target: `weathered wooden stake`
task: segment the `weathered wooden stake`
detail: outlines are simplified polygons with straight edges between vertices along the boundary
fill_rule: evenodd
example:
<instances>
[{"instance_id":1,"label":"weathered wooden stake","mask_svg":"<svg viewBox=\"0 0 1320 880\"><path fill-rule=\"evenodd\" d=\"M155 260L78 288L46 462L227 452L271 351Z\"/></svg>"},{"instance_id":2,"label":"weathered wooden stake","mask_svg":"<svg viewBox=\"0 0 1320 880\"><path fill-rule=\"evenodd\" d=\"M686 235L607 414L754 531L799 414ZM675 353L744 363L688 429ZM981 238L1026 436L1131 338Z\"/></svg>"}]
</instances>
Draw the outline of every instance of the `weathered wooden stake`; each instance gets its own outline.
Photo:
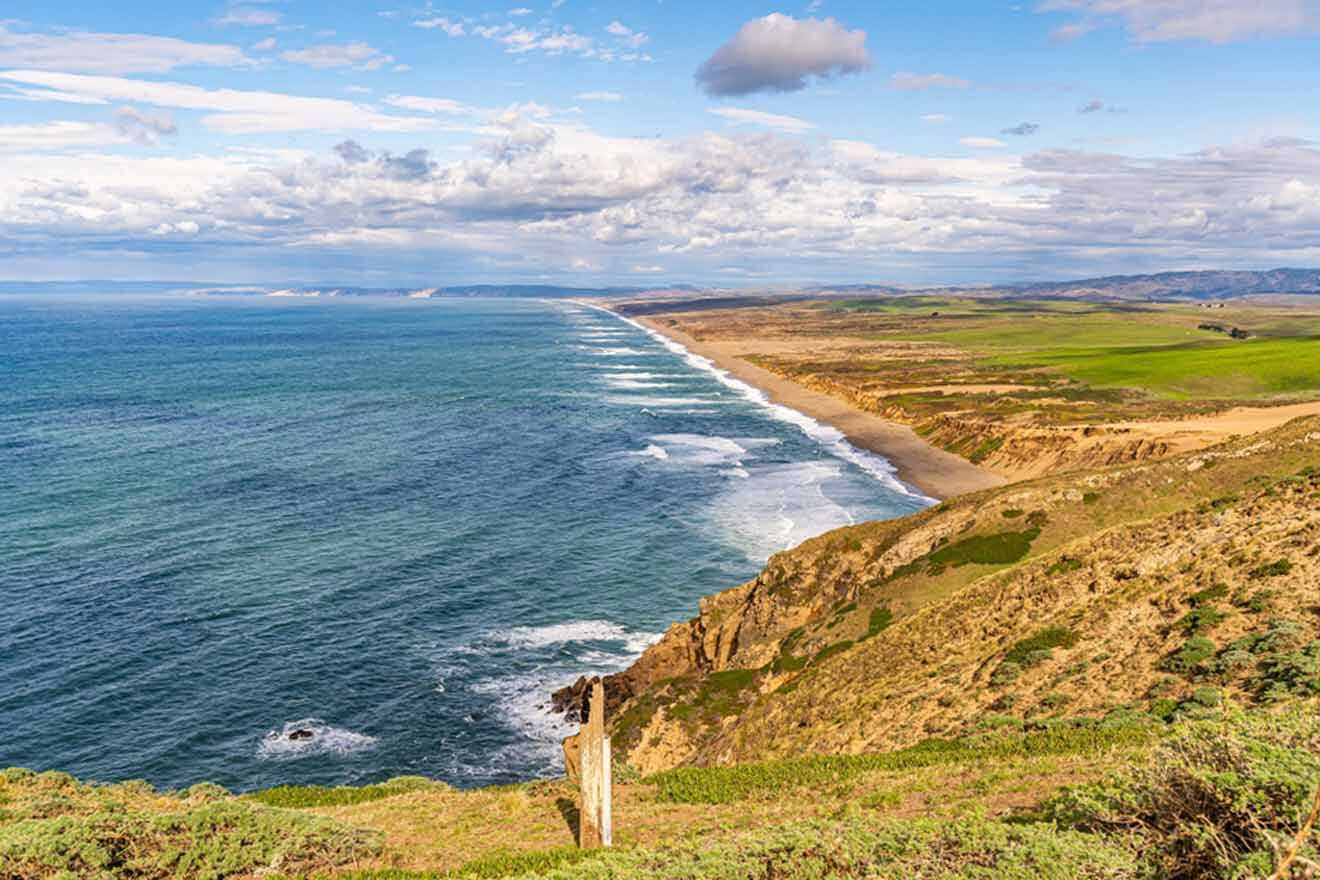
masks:
<instances>
[{"instance_id":1,"label":"weathered wooden stake","mask_svg":"<svg viewBox=\"0 0 1320 880\"><path fill-rule=\"evenodd\" d=\"M579 820L579 846L590 849L612 846L611 797L611 763L610 740L605 734L605 701L603 683L598 679L593 683L588 710L588 718L582 729L580 737L580 781L582 798Z\"/></svg>"}]
</instances>

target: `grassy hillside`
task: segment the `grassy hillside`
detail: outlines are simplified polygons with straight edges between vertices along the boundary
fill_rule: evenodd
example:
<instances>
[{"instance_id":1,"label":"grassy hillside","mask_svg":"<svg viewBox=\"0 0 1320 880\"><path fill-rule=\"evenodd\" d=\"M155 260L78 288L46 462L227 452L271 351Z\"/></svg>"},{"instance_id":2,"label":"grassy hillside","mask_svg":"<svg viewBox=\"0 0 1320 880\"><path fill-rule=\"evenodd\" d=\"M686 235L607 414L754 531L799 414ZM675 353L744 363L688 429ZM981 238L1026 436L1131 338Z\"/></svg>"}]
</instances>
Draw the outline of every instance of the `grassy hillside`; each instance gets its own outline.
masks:
<instances>
[{"instance_id":1,"label":"grassy hillside","mask_svg":"<svg viewBox=\"0 0 1320 880\"><path fill-rule=\"evenodd\" d=\"M571 789L555 781L467 792L413 777L358 789L288 788L239 797L206 785L181 793L157 793L139 783L92 787L59 774L0 773L0 876L7 880L59 878L329 878L365 880L437 880L441 878L609 878L625 880L766 878L1037 878L1266 877L1292 845L1319 781L1317 702L1310 699L1263 711L1218 707L1201 719L1167 724L1149 719L981 733L958 741L934 740L905 751L870 755L801 758L739 767L681 769L618 785L618 847L612 852L585 853L572 847ZM1304 841L1303 860L1320 855Z\"/></svg>"},{"instance_id":2,"label":"grassy hillside","mask_svg":"<svg viewBox=\"0 0 1320 880\"><path fill-rule=\"evenodd\" d=\"M1062 475L955 499L914 517L839 530L774 558L757 580L703 602L701 616L667 634L633 669L607 681L607 689L627 699L615 710L617 746L643 772L680 764L738 763L808 752L857 752L910 746L930 736L961 736L987 723L1006 725L1141 713L1172 718L1231 697L1255 706L1320 688L1320 419L1314 418L1196 454L1079 475Z\"/></svg>"}]
</instances>

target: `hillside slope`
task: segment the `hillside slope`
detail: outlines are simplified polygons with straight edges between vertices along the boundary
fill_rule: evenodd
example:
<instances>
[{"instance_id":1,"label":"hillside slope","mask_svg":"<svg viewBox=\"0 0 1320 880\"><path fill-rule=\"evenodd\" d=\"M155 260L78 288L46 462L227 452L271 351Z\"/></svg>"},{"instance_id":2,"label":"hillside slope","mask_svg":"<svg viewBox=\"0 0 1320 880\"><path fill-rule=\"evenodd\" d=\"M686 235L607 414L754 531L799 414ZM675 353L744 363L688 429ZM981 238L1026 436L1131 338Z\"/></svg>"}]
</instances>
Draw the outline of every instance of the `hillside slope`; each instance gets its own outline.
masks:
<instances>
[{"instance_id":1,"label":"hillside slope","mask_svg":"<svg viewBox=\"0 0 1320 880\"><path fill-rule=\"evenodd\" d=\"M1320 417L1196 453L1091 473L1061 475L962 497L912 517L838 530L775 557L755 580L702 601L698 617L674 627L631 668L605 681L617 751L643 773L686 764L730 764L810 752L860 752L909 746L932 736L957 736L992 718L1004 723L1119 712L1186 713L1229 696L1252 703L1320 690ZM556 695L572 711L580 708L579 687Z\"/></svg>"}]
</instances>

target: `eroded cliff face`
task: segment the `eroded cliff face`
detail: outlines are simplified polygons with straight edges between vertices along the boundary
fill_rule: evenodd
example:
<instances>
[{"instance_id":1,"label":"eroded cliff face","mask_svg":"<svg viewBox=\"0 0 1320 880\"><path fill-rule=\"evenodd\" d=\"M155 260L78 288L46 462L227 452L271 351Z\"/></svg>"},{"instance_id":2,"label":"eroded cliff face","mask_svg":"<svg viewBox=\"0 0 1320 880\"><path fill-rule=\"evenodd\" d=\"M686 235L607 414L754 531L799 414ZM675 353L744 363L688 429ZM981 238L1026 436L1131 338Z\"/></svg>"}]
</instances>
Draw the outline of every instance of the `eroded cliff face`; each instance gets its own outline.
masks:
<instances>
[{"instance_id":1,"label":"eroded cliff face","mask_svg":"<svg viewBox=\"0 0 1320 880\"><path fill-rule=\"evenodd\" d=\"M950 403L950 410L934 415L911 413L899 398L868 392L853 385L808 372L792 370L761 360L759 365L814 390L845 400L860 409L912 428L927 441L1008 479L1021 480L1068 471L1081 471L1155 459L1209 445L1224 438L1197 430L1193 421L1184 428L1175 424L1153 423L1149 426L1120 424L1043 424L1029 410L1011 418L988 418ZM959 386L951 385L948 390L956 391Z\"/></svg>"},{"instance_id":2,"label":"eroded cliff face","mask_svg":"<svg viewBox=\"0 0 1320 880\"><path fill-rule=\"evenodd\" d=\"M1045 479L966 496L900 521L867 524L828 534L773 558L757 579L702 601L697 617L673 627L628 670L605 680L616 752L643 773L687 763L741 762L807 751L855 751L906 746L925 738L963 733L990 718L1026 719L1103 714L1124 706L1148 709L1152 700L1182 701L1207 684L1254 700L1267 680L1269 657L1238 653L1233 670L1174 669L1169 660L1192 638L1211 639L1207 664L1236 641L1262 636L1276 620L1286 620L1297 651L1313 650L1320 685L1320 492L1320 420L1313 417L1262 436L1175 458ZM567 688L557 699L572 710L576 694ZM1183 618L1208 605L1190 624Z\"/></svg>"}]
</instances>

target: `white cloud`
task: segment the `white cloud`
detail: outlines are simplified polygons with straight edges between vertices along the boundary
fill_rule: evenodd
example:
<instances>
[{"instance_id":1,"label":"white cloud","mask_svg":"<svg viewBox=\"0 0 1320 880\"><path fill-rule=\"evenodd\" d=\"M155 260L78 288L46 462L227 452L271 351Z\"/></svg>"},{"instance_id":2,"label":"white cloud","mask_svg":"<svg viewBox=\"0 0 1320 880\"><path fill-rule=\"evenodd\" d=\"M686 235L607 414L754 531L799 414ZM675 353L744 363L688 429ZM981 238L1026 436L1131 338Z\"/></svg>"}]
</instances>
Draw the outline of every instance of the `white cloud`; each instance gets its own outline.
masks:
<instances>
[{"instance_id":1,"label":"white cloud","mask_svg":"<svg viewBox=\"0 0 1320 880\"><path fill-rule=\"evenodd\" d=\"M429 97L398 95L392 95L384 100L386 104L403 109L427 113L460 115L474 112L473 108L461 102L450 99Z\"/></svg>"},{"instance_id":2,"label":"white cloud","mask_svg":"<svg viewBox=\"0 0 1320 880\"><path fill-rule=\"evenodd\" d=\"M431 121L420 117L387 115L367 107L340 99L294 96L279 93L225 89L211 90L181 83L146 81L123 78L37 71L0 70L0 79L48 90L59 95L75 95L91 100L131 102L175 109L204 111L203 124L210 129L233 134L306 130L368 130L401 132L425 130L432 127Z\"/></svg>"},{"instance_id":3,"label":"white cloud","mask_svg":"<svg viewBox=\"0 0 1320 880\"><path fill-rule=\"evenodd\" d=\"M738 123L755 125L784 132L801 133L816 128L813 124L799 118L747 109L728 107L709 108L707 112Z\"/></svg>"},{"instance_id":4,"label":"white cloud","mask_svg":"<svg viewBox=\"0 0 1320 880\"><path fill-rule=\"evenodd\" d=\"M225 13L215 19L216 24L224 26L268 26L278 24L282 21L282 15L278 12L267 9L237 6L230 6Z\"/></svg>"},{"instance_id":5,"label":"white cloud","mask_svg":"<svg viewBox=\"0 0 1320 880\"><path fill-rule=\"evenodd\" d=\"M950 115L936 113L934 114L925 114L920 117L921 121L931 124L941 124L949 122L953 119Z\"/></svg>"},{"instance_id":6,"label":"white cloud","mask_svg":"<svg viewBox=\"0 0 1320 880\"><path fill-rule=\"evenodd\" d=\"M181 67L198 66L232 67L249 65L254 63L235 45L195 43L173 38L138 34L123 34L74 31L54 35L11 31L0 20L0 66L40 70L52 70L112 74L143 73L164 73Z\"/></svg>"},{"instance_id":7,"label":"white cloud","mask_svg":"<svg viewBox=\"0 0 1320 880\"><path fill-rule=\"evenodd\" d=\"M1179 41L1195 41L1221 44L1256 38L1284 36L1314 30L1320 27L1320 12L1311 0L1142 0L1041 0L1036 7L1038 12L1074 12L1082 16L1081 20L1065 24L1056 30L1056 38L1074 39L1110 21L1120 21L1136 41L1143 43Z\"/></svg>"},{"instance_id":8,"label":"white cloud","mask_svg":"<svg viewBox=\"0 0 1320 880\"><path fill-rule=\"evenodd\" d=\"M979 277L1021 273L1021 268L1121 262L1131 265L1192 262L1282 264L1320 260L1320 147L1298 140L1222 146L1167 159L1051 149L1023 157L1000 152L919 158L860 142L714 132L677 140L609 137L582 127L555 123L549 108L524 104L490 116L462 158L444 160L419 148L392 154L345 140L337 155L250 151L184 158L87 152L99 142L124 143L114 126L43 131L0 129L0 143L9 143L0 182L0 243L29 242L66 256L86 247L139 247L156 233L205 241L207 255L231 247L242 263L288 254L290 248L343 250L363 257L388 253L437 264L453 255L539 272L579 259L587 267L663 267L671 274L711 276L723 267L754 268L758 275L803 277L835 270L874 276L879 252L893 265L966 266ZM42 152L60 142L83 147Z\"/></svg>"},{"instance_id":9,"label":"white cloud","mask_svg":"<svg viewBox=\"0 0 1320 880\"><path fill-rule=\"evenodd\" d=\"M71 121L55 121L37 124L0 126L0 152L60 149L125 143L130 140L113 125Z\"/></svg>"},{"instance_id":10,"label":"white cloud","mask_svg":"<svg viewBox=\"0 0 1320 880\"><path fill-rule=\"evenodd\" d=\"M636 31L616 20L610 23L606 28L607 33L613 36L624 46L634 49L639 49L649 41L649 37L646 33Z\"/></svg>"},{"instance_id":11,"label":"white cloud","mask_svg":"<svg viewBox=\"0 0 1320 880\"><path fill-rule=\"evenodd\" d=\"M965 89L971 86L970 81L940 73L920 74L909 72L898 72L891 77L890 84L892 88L903 91L919 91L944 88L953 89Z\"/></svg>"},{"instance_id":12,"label":"white cloud","mask_svg":"<svg viewBox=\"0 0 1320 880\"><path fill-rule=\"evenodd\" d=\"M533 10L526 7L518 7L509 10L508 14L512 17L520 17L533 14Z\"/></svg>"},{"instance_id":13,"label":"white cloud","mask_svg":"<svg viewBox=\"0 0 1320 880\"><path fill-rule=\"evenodd\" d=\"M1003 142L991 137L971 136L960 138L960 143L965 146L978 149L994 149L1001 148L1005 146Z\"/></svg>"},{"instance_id":14,"label":"white cloud","mask_svg":"<svg viewBox=\"0 0 1320 880\"><path fill-rule=\"evenodd\" d=\"M284 60L317 68L330 68L354 66L369 70L375 70L394 60L392 56L386 54L364 42L354 42L349 44L316 46L305 49L285 51L279 56Z\"/></svg>"},{"instance_id":15,"label":"white cloud","mask_svg":"<svg viewBox=\"0 0 1320 880\"><path fill-rule=\"evenodd\" d=\"M277 47L277 40L272 37L268 37L252 45L251 48L254 51L270 51Z\"/></svg>"},{"instance_id":16,"label":"white cloud","mask_svg":"<svg viewBox=\"0 0 1320 880\"><path fill-rule=\"evenodd\" d=\"M756 92L790 92L806 88L809 79L856 73L870 68L870 58L865 47L866 33L860 30L850 31L833 19L797 19L777 13L745 23L732 40L718 49L697 71L696 78L707 94L721 96L747 95Z\"/></svg>"},{"instance_id":17,"label":"white cloud","mask_svg":"<svg viewBox=\"0 0 1320 880\"><path fill-rule=\"evenodd\" d=\"M465 35L466 29L463 22L440 16L426 19L414 20L413 26L424 29L439 29L451 37L460 37Z\"/></svg>"},{"instance_id":18,"label":"white cloud","mask_svg":"<svg viewBox=\"0 0 1320 880\"><path fill-rule=\"evenodd\" d=\"M624 98L622 94L609 91L590 91L577 94L576 99L584 101L614 103L621 102Z\"/></svg>"}]
</instances>

